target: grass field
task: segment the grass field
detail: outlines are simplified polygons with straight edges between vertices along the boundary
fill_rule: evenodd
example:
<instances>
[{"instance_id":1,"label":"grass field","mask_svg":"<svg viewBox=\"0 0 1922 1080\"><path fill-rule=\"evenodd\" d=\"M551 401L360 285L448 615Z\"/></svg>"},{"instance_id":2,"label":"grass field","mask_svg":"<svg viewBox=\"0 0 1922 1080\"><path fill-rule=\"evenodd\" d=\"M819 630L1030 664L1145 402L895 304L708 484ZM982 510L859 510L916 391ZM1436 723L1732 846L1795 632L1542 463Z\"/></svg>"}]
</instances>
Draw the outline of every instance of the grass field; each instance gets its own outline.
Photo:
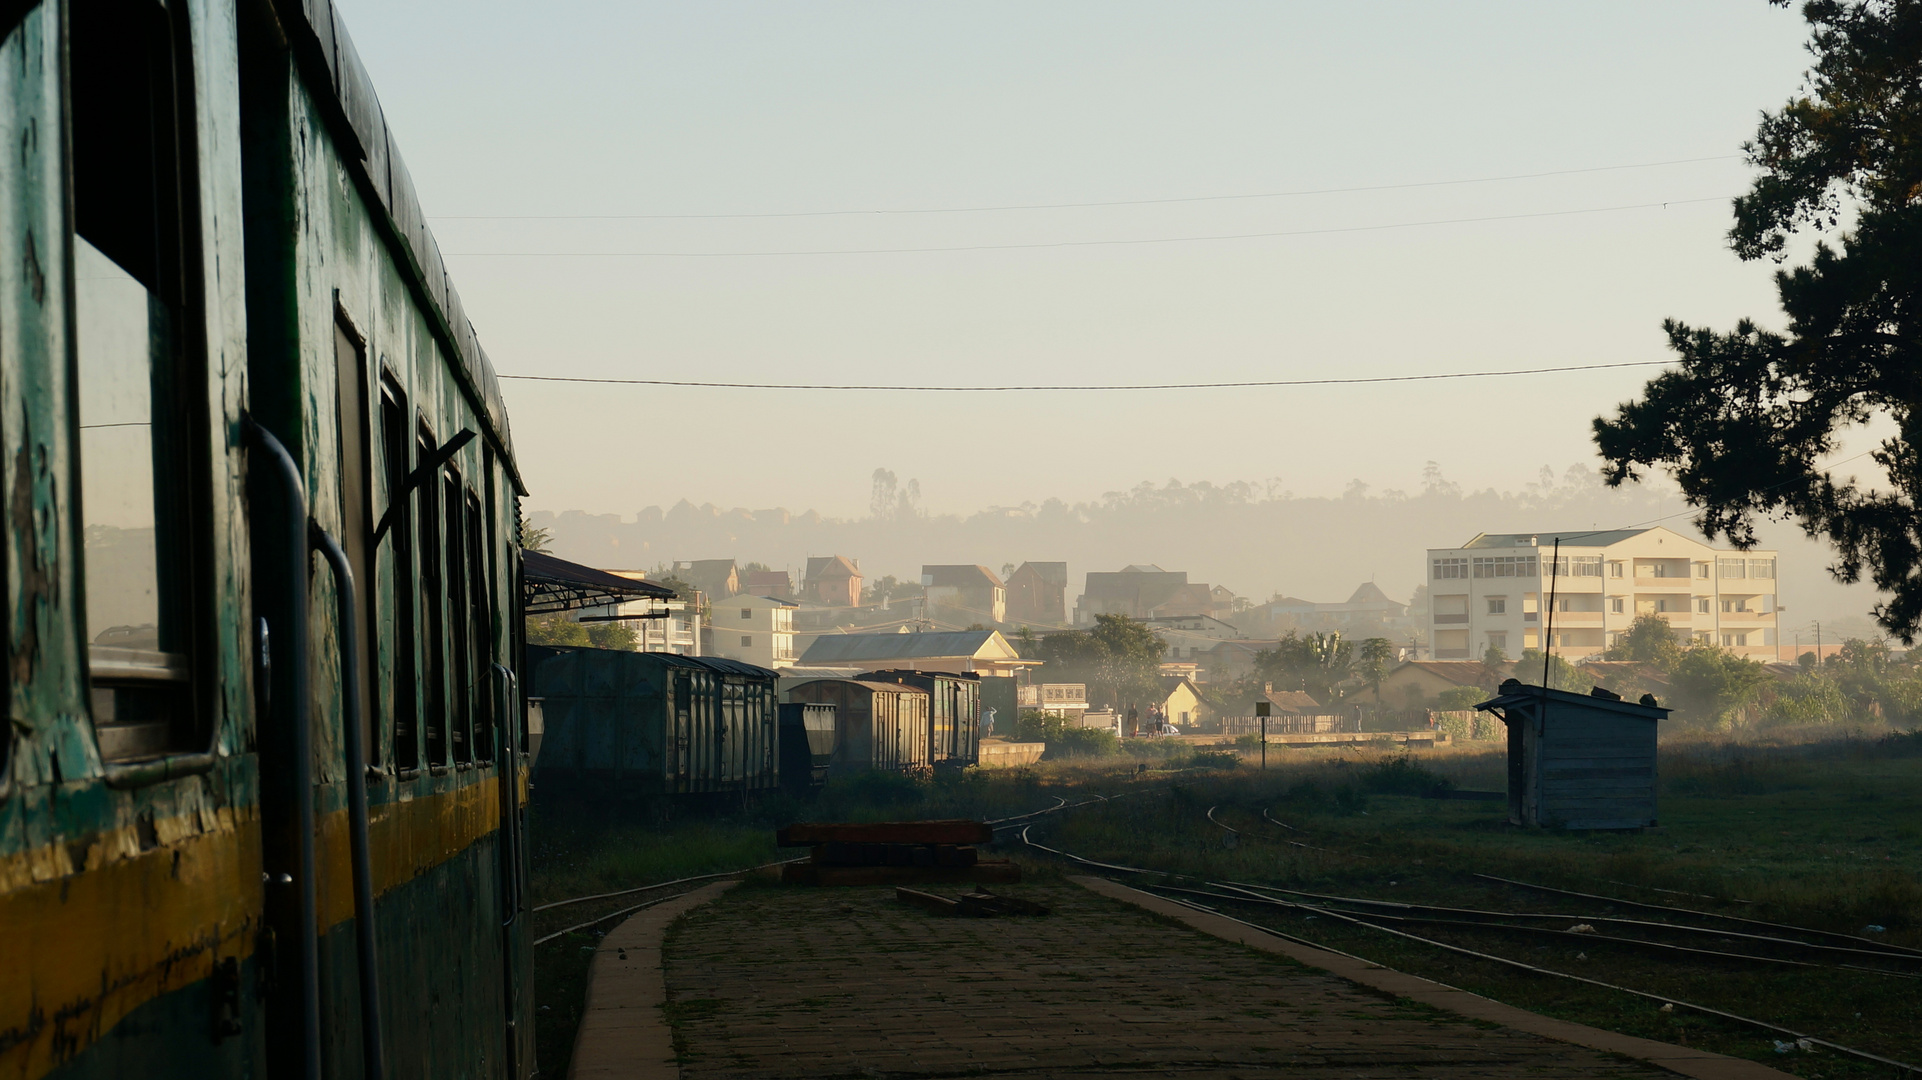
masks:
<instances>
[{"instance_id":1,"label":"grass field","mask_svg":"<svg viewBox=\"0 0 1922 1080\"><path fill-rule=\"evenodd\" d=\"M1675 740L1662 748L1660 829L1637 833L1569 834L1511 828L1502 803L1427 800L1414 793L1442 778L1461 789L1500 790L1504 762L1493 746L1387 757L1356 750L1270 751L1269 767L1183 768L1179 758L1142 773L1132 761L1067 762L924 785L879 776L834 784L813 804L771 799L753 808L536 815L535 903L778 860L771 830L790 821L1006 816L1093 794L1130 796L1041 818L1030 833L1039 842L1090 858L1165 871L1178 884L1227 879L1347 896L1510 911L1643 915L1488 882L1477 872L1655 904L1666 904L1922 946L1922 737L1857 735L1752 741ZM1703 957L1671 957L1603 944L1454 927L1418 927L1421 936L1759 1019L1904 1061L1922 1061L1922 980L1827 968L1775 967ZM1805 1077L1898 1076L1894 1070L1819 1051L1778 1054L1768 1033L1611 991L1461 955L1310 913L1216 904L1235 916L1543 1013L1618 1031L1755 1058ZM538 949L539 1051L544 1072L564 1071L595 933L583 930ZM626 899L542 913L535 926L540 935L635 901ZM1046 877L1062 868L1040 853L1004 840L1006 851Z\"/></svg>"}]
</instances>

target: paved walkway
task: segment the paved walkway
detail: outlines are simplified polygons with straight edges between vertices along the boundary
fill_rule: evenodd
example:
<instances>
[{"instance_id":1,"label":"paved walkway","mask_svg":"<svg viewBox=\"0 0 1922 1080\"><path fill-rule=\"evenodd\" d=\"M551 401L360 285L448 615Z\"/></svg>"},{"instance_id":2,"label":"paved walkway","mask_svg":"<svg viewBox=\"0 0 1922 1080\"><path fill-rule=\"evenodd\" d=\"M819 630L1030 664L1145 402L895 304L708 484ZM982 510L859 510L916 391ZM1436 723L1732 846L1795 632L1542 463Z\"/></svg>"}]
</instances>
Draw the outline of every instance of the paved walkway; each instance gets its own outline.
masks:
<instances>
[{"instance_id":1,"label":"paved walkway","mask_svg":"<svg viewBox=\"0 0 1922 1080\"><path fill-rule=\"evenodd\" d=\"M691 911L670 929L665 948L667 1007L683 1078L995 1076L1049 1078L1176 1076L1198 1080L1285 1077L1673 1077L1656 1066L1539 1034L1397 1000L1281 956L1221 940L1073 885L1010 887L1010 894L1050 903L1056 913L1045 918L953 919L896 903L888 888L742 888ZM1782 1076L1752 1063L1719 1058L1730 1071L1678 1069L1691 1075Z\"/></svg>"}]
</instances>

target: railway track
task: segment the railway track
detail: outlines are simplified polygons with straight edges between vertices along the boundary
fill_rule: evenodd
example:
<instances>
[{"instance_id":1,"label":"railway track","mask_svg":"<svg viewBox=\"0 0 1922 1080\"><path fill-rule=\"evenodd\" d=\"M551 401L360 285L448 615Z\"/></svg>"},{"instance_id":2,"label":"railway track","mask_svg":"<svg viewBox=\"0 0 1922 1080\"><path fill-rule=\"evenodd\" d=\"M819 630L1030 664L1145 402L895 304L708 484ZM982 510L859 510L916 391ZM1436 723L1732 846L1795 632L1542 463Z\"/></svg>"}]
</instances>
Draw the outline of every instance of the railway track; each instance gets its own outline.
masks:
<instances>
[{"instance_id":1,"label":"railway track","mask_svg":"<svg viewBox=\"0 0 1922 1080\"><path fill-rule=\"evenodd\" d=\"M1319 941L1296 936L1271 925L1236 917L1214 905L1237 905L1271 911L1284 910L1406 940L1435 949L1549 977L1592 986L1785 1036L1804 1049L1814 1047L1921 1076L1921 1067L1795 1029L1667 995L1543 966L1461 943L1461 939L1554 940L1583 948L1630 950L1650 956L1697 963L1836 970L1906 981L1922 978L1922 951L1838 933L1556 888L1482 874L1473 876L1515 889L1536 891L1588 904L1616 905L1659 913L1666 918L1634 919L1611 914L1495 910L1418 904L1295 890L1277 886L1228 881L1171 882L1167 871L1094 860L1038 842L1030 833L1034 820L1021 825L1020 839L1032 848L1093 869L1128 875L1141 887L1166 895L1170 899L1318 949L1340 952ZM1219 804L1205 811L1208 822L1231 833L1338 855L1366 858L1292 839L1244 832L1219 820ZM1302 833L1263 810L1262 821L1297 836Z\"/></svg>"},{"instance_id":2,"label":"railway track","mask_svg":"<svg viewBox=\"0 0 1922 1080\"><path fill-rule=\"evenodd\" d=\"M570 934L589 929L669 900L703 883L807 861L807 855L792 859L780 860L732 870L691 876L624 889L567 898L536 905L529 910L536 916L568 907L599 904L655 893L663 893L638 902L614 907L581 921L551 929L558 920L543 920L542 933L532 941L534 946L541 946L556 942ZM1048 815L1125 797L1136 791L1113 796L1097 795L1072 803L1059 796L1054 797L1054 805L1025 813L987 821L998 832L1017 828Z\"/></svg>"}]
</instances>

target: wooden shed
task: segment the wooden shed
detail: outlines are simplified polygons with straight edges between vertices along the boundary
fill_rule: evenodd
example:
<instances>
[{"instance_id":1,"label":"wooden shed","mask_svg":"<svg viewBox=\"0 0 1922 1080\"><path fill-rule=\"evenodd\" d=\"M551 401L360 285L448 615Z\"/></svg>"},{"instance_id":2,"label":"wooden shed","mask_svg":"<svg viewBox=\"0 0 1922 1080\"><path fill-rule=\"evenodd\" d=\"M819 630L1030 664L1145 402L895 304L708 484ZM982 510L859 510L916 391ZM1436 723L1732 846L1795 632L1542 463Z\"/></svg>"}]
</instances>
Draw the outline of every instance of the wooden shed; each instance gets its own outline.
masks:
<instances>
[{"instance_id":1,"label":"wooden shed","mask_svg":"<svg viewBox=\"0 0 1922 1080\"><path fill-rule=\"evenodd\" d=\"M1646 695L1641 702L1629 702L1599 687L1589 695L1527 685L1511 678L1500 685L1497 697L1476 706L1502 719L1508 728L1508 788L1510 821L1519 825L1573 829L1635 829L1656 825L1657 724L1671 712Z\"/></svg>"},{"instance_id":2,"label":"wooden shed","mask_svg":"<svg viewBox=\"0 0 1922 1080\"><path fill-rule=\"evenodd\" d=\"M869 770L918 772L930 768L929 722L930 696L926 690L898 683L865 681L854 679L818 679L792 687L786 692L789 703L815 703L836 705L837 734L830 769L832 775Z\"/></svg>"}]
</instances>

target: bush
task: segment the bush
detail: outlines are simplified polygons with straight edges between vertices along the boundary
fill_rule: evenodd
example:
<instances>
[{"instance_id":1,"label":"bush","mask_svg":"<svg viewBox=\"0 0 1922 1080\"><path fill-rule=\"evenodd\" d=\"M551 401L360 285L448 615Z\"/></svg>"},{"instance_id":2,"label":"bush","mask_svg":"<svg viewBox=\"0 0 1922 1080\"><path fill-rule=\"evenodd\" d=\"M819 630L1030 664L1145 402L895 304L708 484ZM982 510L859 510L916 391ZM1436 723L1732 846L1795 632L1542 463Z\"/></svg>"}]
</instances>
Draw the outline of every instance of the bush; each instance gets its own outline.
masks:
<instances>
[{"instance_id":1,"label":"bush","mask_svg":"<svg viewBox=\"0 0 1922 1080\"><path fill-rule=\"evenodd\" d=\"M1047 748L1044 754L1044 759L1055 760L1062 758L1097 758L1118 756L1120 752L1120 738L1111 729L1064 727L1055 735L1047 740Z\"/></svg>"},{"instance_id":2,"label":"bush","mask_svg":"<svg viewBox=\"0 0 1922 1080\"><path fill-rule=\"evenodd\" d=\"M1490 695L1478 687L1468 686L1459 686L1450 688L1439 693L1436 698L1438 711L1457 711L1472 710L1476 704L1489 699Z\"/></svg>"},{"instance_id":3,"label":"bush","mask_svg":"<svg viewBox=\"0 0 1922 1080\"><path fill-rule=\"evenodd\" d=\"M928 783L903 773L868 770L843 779L830 780L825 793L851 802L885 806L905 806L921 802L926 795Z\"/></svg>"},{"instance_id":4,"label":"bush","mask_svg":"<svg viewBox=\"0 0 1922 1080\"><path fill-rule=\"evenodd\" d=\"M1263 741L1261 735L1254 733L1248 733L1235 738L1234 744L1237 748L1254 751L1258 751L1261 747Z\"/></svg>"},{"instance_id":5,"label":"bush","mask_svg":"<svg viewBox=\"0 0 1922 1080\"><path fill-rule=\"evenodd\" d=\"M1380 760L1362 770L1361 784L1369 791L1386 794L1419 796L1453 790L1456 785L1453 781L1436 774L1404 753L1395 757Z\"/></svg>"},{"instance_id":6,"label":"bush","mask_svg":"<svg viewBox=\"0 0 1922 1080\"><path fill-rule=\"evenodd\" d=\"M1230 750L1199 751L1190 758L1191 767L1218 768L1235 768L1241 765L1240 755Z\"/></svg>"},{"instance_id":7,"label":"bush","mask_svg":"<svg viewBox=\"0 0 1922 1080\"><path fill-rule=\"evenodd\" d=\"M1292 784L1283 797L1283 801L1292 813L1329 813L1341 816L1351 816L1364 812L1367 805L1367 795L1359 786L1351 782L1326 787L1312 779Z\"/></svg>"}]
</instances>

